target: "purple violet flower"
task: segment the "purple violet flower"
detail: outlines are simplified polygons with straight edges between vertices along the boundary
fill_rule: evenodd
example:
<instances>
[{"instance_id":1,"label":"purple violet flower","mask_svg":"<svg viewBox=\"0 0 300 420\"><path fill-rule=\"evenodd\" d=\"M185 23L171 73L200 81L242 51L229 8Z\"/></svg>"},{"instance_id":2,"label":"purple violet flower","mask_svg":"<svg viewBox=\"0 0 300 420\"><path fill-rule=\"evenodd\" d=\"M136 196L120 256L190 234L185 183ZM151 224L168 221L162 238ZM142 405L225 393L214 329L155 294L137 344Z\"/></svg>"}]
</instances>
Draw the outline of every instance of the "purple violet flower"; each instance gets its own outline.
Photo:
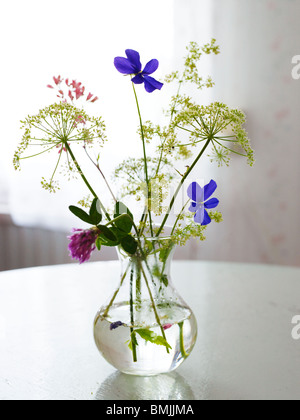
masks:
<instances>
[{"instance_id":1,"label":"purple violet flower","mask_svg":"<svg viewBox=\"0 0 300 420\"><path fill-rule=\"evenodd\" d=\"M195 222L204 226L211 223L211 219L206 209L211 209L215 208L219 204L219 200L215 198L208 200L215 191L217 187L216 181L212 180L204 188L200 187L197 182L193 182L188 188L187 193L192 202L189 208L189 212L195 213L194 220Z\"/></svg>"},{"instance_id":2,"label":"purple violet flower","mask_svg":"<svg viewBox=\"0 0 300 420\"><path fill-rule=\"evenodd\" d=\"M89 260L93 251L94 251L96 247L95 242L98 235L96 231L92 229L86 230L77 229L73 229L73 234L69 237L70 243L68 247L70 252L70 256L74 259L77 259L81 264Z\"/></svg>"},{"instance_id":3,"label":"purple violet flower","mask_svg":"<svg viewBox=\"0 0 300 420\"><path fill-rule=\"evenodd\" d=\"M123 325L125 325L120 321L116 321L118 322L111 323L110 328L111 331Z\"/></svg>"},{"instance_id":4,"label":"purple violet flower","mask_svg":"<svg viewBox=\"0 0 300 420\"><path fill-rule=\"evenodd\" d=\"M158 60L153 59L147 63L143 71L142 70L142 65L140 59L140 54L136 51L129 49L125 51L127 57L116 57L114 60L114 64L117 70L121 73L127 75L134 75L131 81L136 84L143 84L144 82L145 90L150 93L157 89L161 89L163 87L163 83L161 83L149 75L155 72L158 68L159 64Z\"/></svg>"}]
</instances>

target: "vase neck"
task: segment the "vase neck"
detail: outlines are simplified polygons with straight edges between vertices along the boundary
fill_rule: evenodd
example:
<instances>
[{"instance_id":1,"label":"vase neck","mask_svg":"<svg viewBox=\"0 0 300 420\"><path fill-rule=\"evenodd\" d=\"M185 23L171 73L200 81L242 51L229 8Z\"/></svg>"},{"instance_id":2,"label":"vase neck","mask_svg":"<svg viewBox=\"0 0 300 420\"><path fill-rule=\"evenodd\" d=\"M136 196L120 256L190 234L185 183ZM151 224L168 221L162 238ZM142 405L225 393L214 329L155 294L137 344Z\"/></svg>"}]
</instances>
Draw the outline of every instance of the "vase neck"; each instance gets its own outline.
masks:
<instances>
[{"instance_id":1,"label":"vase neck","mask_svg":"<svg viewBox=\"0 0 300 420\"><path fill-rule=\"evenodd\" d=\"M136 266L142 265L147 273L150 270L155 273L159 270L161 274L169 274L170 269L170 265L174 255L176 247L175 243L169 238L160 238L156 239L150 238L144 238L141 240L139 240L139 245L137 250L134 255L130 255L124 252L120 246L118 249L118 256L121 263L124 268L130 264Z\"/></svg>"}]
</instances>

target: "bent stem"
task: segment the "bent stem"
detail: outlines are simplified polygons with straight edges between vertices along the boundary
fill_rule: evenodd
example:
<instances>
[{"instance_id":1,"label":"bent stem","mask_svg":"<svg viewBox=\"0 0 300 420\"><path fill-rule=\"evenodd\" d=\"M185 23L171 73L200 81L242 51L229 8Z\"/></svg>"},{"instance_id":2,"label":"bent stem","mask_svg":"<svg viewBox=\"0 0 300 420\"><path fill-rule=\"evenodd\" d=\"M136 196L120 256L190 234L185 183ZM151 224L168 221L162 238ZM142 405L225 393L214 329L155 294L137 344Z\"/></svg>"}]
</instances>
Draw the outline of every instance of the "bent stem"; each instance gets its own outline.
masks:
<instances>
[{"instance_id":1,"label":"bent stem","mask_svg":"<svg viewBox=\"0 0 300 420\"><path fill-rule=\"evenodd\" d=\"M118 288L114 294L112 298L103 315L103 318L107 317L110 309L114 302L121 288L126 277L131 264L132 263L129 263L121 279L120 284Z\"/></svg>"},{"instance_id":2,"label":"bent stem","mask_svg":"<svg viewBox=\"0 0 300 420\"><path fill-rule=\"evenodd\" d=\"M72 151L67 141L67 139L64 139L63 143L72 159L75 166L78 172L86 185L94 197L95 198L97 198L99 202L99 204L107 219L108 220L110 221L111 219L105 208L99 198L95 191L93 189L84 175Z\"/></svg>"},{"instance_id":3,"label":"bent stem","mask_svg":"<svg viewBox=\"0 0 300 420\"><path fill-rule=\"evenodd\" d=\"M87 150L87 148L85 144L84 149L89 159L92 163L97 169L102 177L109 191L113 198L113 199L117 204L117 200L106 178L103 172L100 167L99 163L94 162L94 161L91 157Z\"/></svg>"},{"instance_id":4,"label":"bent stem","mask_svg":"<svg viewBox=\"0 0 300 420\"><path fill-rule=\"evenodd\" d=\"M207 140L204 146L199 154L191 166L182 178L171 200L169 207L160 227L156 235L158 237L162 231L165 224L168 218L173 207L178 194L180 191L185 181L196 165L204 153L206 149L209 145L212 139L211 135Z\"/></svg>"}]
</instances>

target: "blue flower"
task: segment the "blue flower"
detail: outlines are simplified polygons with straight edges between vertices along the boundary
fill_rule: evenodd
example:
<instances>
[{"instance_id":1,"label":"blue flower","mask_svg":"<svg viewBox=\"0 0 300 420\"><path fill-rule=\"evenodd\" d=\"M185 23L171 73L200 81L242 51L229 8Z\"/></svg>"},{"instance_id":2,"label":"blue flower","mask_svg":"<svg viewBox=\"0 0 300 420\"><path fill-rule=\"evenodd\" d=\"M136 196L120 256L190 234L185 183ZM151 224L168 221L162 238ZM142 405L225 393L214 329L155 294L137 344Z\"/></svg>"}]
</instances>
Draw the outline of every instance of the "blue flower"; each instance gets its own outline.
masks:
<instances>
[{"instance_id":1,"label":"blue flower","mask_svg":"<svg viewBox=\"0 0 300 420\"><path fill-rule=\"evenodd\" d=\"M140 59L140 54L133 50L127 49L125 52L127 57L116 57L114 60L114 64L117 70L121 73L127 75L134 75L131 81L136 84L144 84L146 91L150 93L157 89L161 89L164 84L159 82L149 75L155 72L158 68L159 64L158 60L153 59L147 63L143 71L142 70L142 65Z\"/></svg>"},{"instance_id":2,"label":"blue flower","mask_svg":"<svg viewBox=\"0 0 300 420\"><path fill-rule=\"evenodd\" d=\"M110 328L111 331L116 329L121 326L124 325L121 321L116 321L118 322L111 323Z\"/></svg>"},{"instance_id":3,"label":"blue flower","mask_svg":"<svg viewBox=\"0 0 300 420\"><path fill-rule=\"evenodd\" d=\"M215 208L219 204L219 200L215 198L209 199L216 189L217 185L215 181L211 180L204 188L200 187L197 182L193 182L188 188L187 193L192 202L189 208L189 212L195 213L194 220L197 223L203 225L207 225L211 223L211 219L206 209L211 209Z\"/></svg>"}]
</instances>

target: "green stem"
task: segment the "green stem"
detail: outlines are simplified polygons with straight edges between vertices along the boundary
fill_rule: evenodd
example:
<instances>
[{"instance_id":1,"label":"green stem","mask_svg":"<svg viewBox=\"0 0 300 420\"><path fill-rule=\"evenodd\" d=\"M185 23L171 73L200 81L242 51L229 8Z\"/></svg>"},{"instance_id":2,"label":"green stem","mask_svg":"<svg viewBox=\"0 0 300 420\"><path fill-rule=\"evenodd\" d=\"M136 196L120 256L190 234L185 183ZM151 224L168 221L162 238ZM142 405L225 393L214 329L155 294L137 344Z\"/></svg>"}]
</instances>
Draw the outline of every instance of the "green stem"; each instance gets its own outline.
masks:
<instances>
[{"instance_id":1,"label":"green stem","mask_svg":"<svg viewBox=\"0 0 300 420\"><path fill-rule=\"evenodd\" d=\"M134 331L134 314L133 295L133 277L134 271L133 266L131 270L130 281L130 314L131 324L130 329L131 337ZM135 340L132 340L132 345L133 361L137 363L137 359L136 346Z\"/></svg>"},{"instance_id":2,"label":"green stem","mask_svg":"<svg viewBox=\"0 0 300 420\"><path fill-rule=\"evenodd\" d=\"M153 309L157 323L159 326L163 337L166 341L166 337L165 332L161 324L161 322L156 308L154 300L149 284L147 277L141 263L140 264L140 268L144 278L149 294ZM169 353L169 350L166 346L167 353Z\"/></svg>"},{"instance_id":3,"label":"green stem","mask_svg":"<svg viewBox=\"0 0 300 420\"><path fill-rule=\"evenodd\" d=\"M27 159L38 156L51 150L55 147L56 147L56 143L55 145L43 151L33 155L29 156L26 156L19 159L21 160Z\"/></svg>"},{"instance_id":4,"label":"green stem","mask_svg":"<svg viewBox=\"0 0 300 420\"><path fill-rule=\"evenodd\" d=\"M81 176L86 185L94 197L95 198L97 198L99 202L99 204L107 219L107 220L111 221L110 217L102 203L93 189L84 175L72 151L67 141L67 139L66 138L63 142L76 167L77 170Z\"/></svg>"},{"instance_id":5,"label":"green stem","mask_svg":"<svg viewBox=\"0 0 300 420\"><path fill-rule=\"evenodd\" d=\"M138 237L140 237L144 234L143 233L147 219L147 215L146 208L145 208L142 216L140 221L140 225L141 227L138 233Z\"/></svg>"},{"instance_id":6,"label":"green stem","mask_svg":"<svg viewBox=\"0 0 300 420\"><path fill-rule=\"evenodd\" d=\"M185 181L196 165L202 156L209 145L211 141L211 137L209 137L201 151L191 166L182 178L172 198L167 212L159 229L156 236L158 237L162 231L172 209L178 194Z\"/></svg>"},{"instance_id":7,"label":"green stem","mask_svg":"<svg viewBox=\"0 0 300 420\"><path fill-rule=\"evenodd\" d=\"M50 181L50 184L52 184L53 179L58 168L63 152L61 149L60 154L60 155L55 168Z\"/></svg>"},{"instance_id":8,"label":"green stem","mask_svg":"<svg viewBox=\"0 0 300 420\"><path fill-rule=\"evenodd\" d=\"M218 141L216 140L214 141L222 147L231 152L244 157L248 157L246 156L248 155L240 153L233 150L225 146Z\"/></svg>"},{"instance_id":9,"label":"green stem","mask_svg":"<svg viewBox=\"0 0 300 420\"><path fill-rule=\"evenodd\" d=\"M123 218L125 217L129 218L132 223L133 220L130 215L129 215L125 213L124 213L109 221L105 226L113 225L115 222L121 219L125 219Z\"/></svg>"},{"instance_id":10,"label":"green stem","mask_svg":"<svg viewBox=\"0 0 300 420\"><path fill-rule=\"evenodd\" d=\"M185 209L187 205L191 200L189 199L183 207L181 211L177 217L172 230L170 236L172 236L175 230L177 224L179 220L181 215Z\"/></svg>"},{"instance_id":11,"label":"green stem","mask_svg":"<svg viewBox=\"0 0 300 420\"><path fill-rule=\"evenodd\" d=\"M138 309L141 309L141 273L140 268L138 264L136 264L136 300L137 303L136 304Z\"/></svg>"},{"instance_id":12,"label":"green stem","mask_svg":"<svg viewBox=\"0 0 300 420\"><path fill-rule=\"evenodd\" d=\"M182 355L184 359L188 357L188 355L185 350L184 346L184 342L183 327L183 322L182 322L178 323L178 324L180 331L180 350Z\"/></svg>"},{"instance_id":13,"label":"green stem","mask_svg":"<svg viewBox=\"0 0 300 420\"><path fill-rule=\"evenodd\" d=\"M114 294L112 298L103 315L103 318L107 317L108 314L110 309L114 302L122 286L125 279L130 266L130 263L129 263L127 268L126 268L125 272L122 277L120 283L119 287L118 288Z\"/></svg>"},{"instance_id":14,"label":"green stem","mask_svg":"<svg viewBox=\"0 0 300 420\"><path fill-rule=\"evenodd\" d=\"M84 148L85 152L89 159L92 163L97 169L101 175L105 182L107 187L109 190L116 204L117 202L117 200L106 178L100 167L99 163L95 163L91 157L87 150L86 144L85 143Z\"/></svg>"},{"instance_id":15,"label":"green stem","mask_svg":"<svg viewBox=\"0 0 300 420\"><path fill-rule=\"evenodd\" d=\"M172 122L173 118L178 99L183 81L181 80L180 79L177 93L175 99L175 101L172 108L170 120L170 125ZM159 160L156 172L155 177L158 175L160 168L163 156L164 149L164 145L166 141L166 139L164 140L161 146L161 151Z\"/></svg>"}]
</instances>

